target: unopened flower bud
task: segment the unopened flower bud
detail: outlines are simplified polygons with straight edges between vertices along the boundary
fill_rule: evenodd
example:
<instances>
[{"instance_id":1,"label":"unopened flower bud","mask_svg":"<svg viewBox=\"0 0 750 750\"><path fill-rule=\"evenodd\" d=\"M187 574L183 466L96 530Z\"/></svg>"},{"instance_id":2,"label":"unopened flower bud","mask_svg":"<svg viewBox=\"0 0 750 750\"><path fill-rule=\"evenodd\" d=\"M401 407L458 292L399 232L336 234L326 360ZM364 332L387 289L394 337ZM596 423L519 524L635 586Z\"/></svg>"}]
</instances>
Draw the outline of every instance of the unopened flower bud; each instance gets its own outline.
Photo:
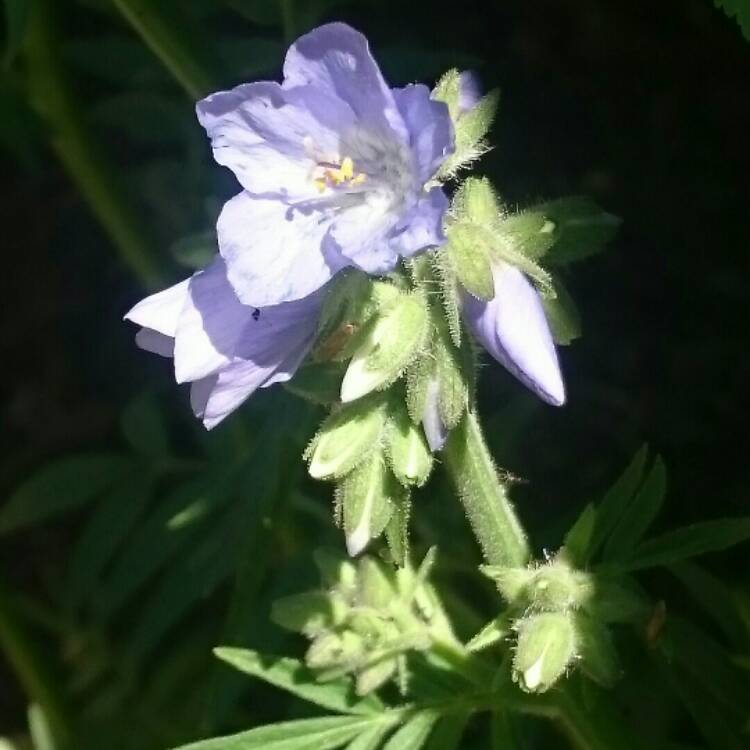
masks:
<instances>
[{"instance_id":1,"label":"unopened flower bud","mask_svg":"<svg viewBox=\"0 0 750 750\"><path fill-rule=\"evenodd\" d=\"M434 452L440 451L444 446L448 435L448 431L443 421L439 405L439 399L440 385L437 377L432 377L427 381L424 399L424 409L422 419L422 425L430 450Z\"/></svg>"},{"instance_id":2,"label":"unopened flower bud","mask_svg":"<svg viewBox=\"0 0 750 750\"><path fill-rule=\"evenodd\" d=\"M308 650L305 659L308 666L313 669L329 669L333 667L344 667L360 658L365 649L362 639L356 634L351 631L344 631L340 633L328 632L323 634L315 639Z\"/></svg>"},{"instance_id":3,"label":"unopened flower bud","mask_svg":"<svg viewBox=\"0 0 750 750\"><path fill-rule=\"evenodd\" d=\"M433 462L432 455L421 431L409 418L405 411L401 407L392 416L387 436L387 452L393 472L398 481L405 486L415 485L422 486L426 481L431 471Z\"/></svg>"},{"instance_id":4,"label":"unopened flower bud","mask_svg":"<svg viewBox=\"0 0 750 750\"><path fill-rule=\"evenodd\" d=\"M577 656L577 636L572 617L564 613L544 613L519 620L515 625L518 635L517 645L513 661L513 678L525 692L545 692L557 682Z\"/></svg>"},{"instance_id":5,"label":"unopened flower bud","mask_svg":"<svg viewBox=\"0 0 750 750\"><path fill-rule=\"evenodd\" d=\"M332 607L328 595L324 592L309 592L287 596L274 602L271 611L271 618L273 622L289 630L299 632L312 637L320 633L327 627L332 624L334 619Z\"/></svg>"},{"instance_id":6,"label":"unopened flower bud","mask_svg":"<svg viewBox=\"0 0 750 750\"><path fill-rule=\"evenodd\" d=\"M365 548L371 539L378 537L384 530L393 512L393 499L396 494L401 492L397 483L392 477L382 454L378 451L346 476L337 489L337 501L342 511L347 550L352 557L359 555Z\"/></svg>"},{"instance_id":7,"label":"unopened flower bud","mask_svg":"<svg viewBox=\"0 0 750 750\"><path fill-rule=\"evenodd\" d=\"M382 405L369 401L345 407L334 413L324 422L319 432L307 452L310 458L309 473L314 479L325 479L343 477L363 461L379 441L381 432L385 424L385 414Z\"/></svg>"},{"instance_id":8,"label":"unopened flower bud","mask_svg":"<svg viewBox=\"0 0 750 750\"><path fill-rule=\"evenodd\" d=\"M351 360L341 385L341 401L346 402L354 401L373 391L383 389L396 380L419 351L428 332L428 312L426 300L421 294L401 293L392 302L383 308L365 335L363 340Z\"/></svg>"},{"instance_id":9,"label":"unopened flower bud","mask_svg":"<svg viewBox=\"0 0 750 750\"><path fill-rule=\"evenodd\" d=\"M539 609L549 611L556 611L583 606L589 599L593 592L593 585L590 578L586 573L572 569L569 565L562 561L553 561L538 568L528 589L528 595L532 606Z\"/></svg>"}]
</instances>

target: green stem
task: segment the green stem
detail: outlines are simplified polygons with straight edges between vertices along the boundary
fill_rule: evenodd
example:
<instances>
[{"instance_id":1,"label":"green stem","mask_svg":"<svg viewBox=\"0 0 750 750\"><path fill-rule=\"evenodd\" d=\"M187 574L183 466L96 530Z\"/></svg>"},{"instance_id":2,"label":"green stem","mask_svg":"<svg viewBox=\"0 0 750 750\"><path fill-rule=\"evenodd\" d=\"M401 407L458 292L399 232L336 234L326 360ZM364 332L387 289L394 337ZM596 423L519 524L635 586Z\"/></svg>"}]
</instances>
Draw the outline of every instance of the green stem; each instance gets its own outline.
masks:
<instances>
[{"instance_id":1,"label":"green stem","mask_svg":"<svg viewBox=\"0 0 750 750\"><path fill-rule=\"evenodd\" d=\"M32 642L19 623L10 605L11 598L0 582L0 648L18 679L30 702L37 704L43 712L55 740L56 749L62 750L69 745L72 735L63 701L57 689L57 683L44 667L42 659L35 652Z\"/></svg>"},{"instance_id":2,"label":"green stem","mask_svg":"<svg viewBox=\"0 0 750 750\"><path fill-rule=\"evenodd\" d=\"M190 28L185 17L170 13L161 0L114 0L114 4L151 50L171 73L192 99L196 100L217 89L217 76L213 73L220 68L218 57L209 46L205 36Z\"/></svg>"},{"instance_id":3,"label":"green stem","mask_svg":"<svg viewBox=\"0 0 750 750\"><path fill-rule=\"evenodd\" d=\"M282 19L285 41L289 43L293 42L296 38L297 34L296 27L294 0L279 0L281 7Z\"/></svg>"},{"instance_id":4,"label":"green stem","mask_svg":"<svg viewBox=\"0 0 750 750\"><path fill-rule=\"evenodd\" d=\"M72 96L60 57L54 25L53 6L50 0L37 0L32 6L25 43L29 94L32 105L49 127L51 146L117 249L123 261L146 287L155 287L160 280L161 275L153 253L153 244L141 224L140 218L118 180L116 171L99 149L93 134L89 132L80 114L81 109Z\"/></svg>"},{"instance_id":5,"label":"green stem","mask_svg":"<svg viewBox=\"0 0 750 750\"><path fill-rule=\"evenodd\" d=\"M445 465L464 505L470 524L488 563L495 565L524 566L529 558L529 549L526 536L509 499L505 487L500 481L474 412L467 412L461 422L450 434L444 453Z\"/></svg>"}]
</instances>

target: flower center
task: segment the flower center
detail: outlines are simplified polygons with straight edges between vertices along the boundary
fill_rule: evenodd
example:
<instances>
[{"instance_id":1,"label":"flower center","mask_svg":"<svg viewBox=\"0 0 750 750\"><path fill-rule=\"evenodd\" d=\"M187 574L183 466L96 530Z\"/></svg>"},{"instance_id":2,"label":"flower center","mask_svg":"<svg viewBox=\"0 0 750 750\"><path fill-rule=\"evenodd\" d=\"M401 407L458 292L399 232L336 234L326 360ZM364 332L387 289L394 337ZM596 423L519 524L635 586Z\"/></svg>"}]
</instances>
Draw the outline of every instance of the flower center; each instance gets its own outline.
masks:
<instances>
[{"instance_id":1,"label":"flower center","mask_svg":"<svg viewBox=\"0 0 750 750\"><path fill-rule=\"evenodd\" d=\"M340 163L328 162L318 162L315 171L315 175L313 182L318 190L322 194L328 190L343 186L350 187L361 185L366 180L367 176L364 172L355 172L354 163L351 157L347 156L342 159Z\"/></svg>"}]
</instances>

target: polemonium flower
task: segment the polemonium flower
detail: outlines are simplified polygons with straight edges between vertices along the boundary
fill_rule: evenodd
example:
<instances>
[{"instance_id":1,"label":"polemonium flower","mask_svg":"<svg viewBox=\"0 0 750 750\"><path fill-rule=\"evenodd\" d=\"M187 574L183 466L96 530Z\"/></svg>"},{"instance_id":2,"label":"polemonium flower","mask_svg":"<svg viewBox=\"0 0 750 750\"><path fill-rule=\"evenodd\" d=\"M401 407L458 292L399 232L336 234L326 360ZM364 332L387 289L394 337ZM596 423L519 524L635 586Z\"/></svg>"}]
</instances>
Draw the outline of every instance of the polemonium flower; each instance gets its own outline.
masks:
<instances>
[{"instance_id":1,"label":"polemonium flower","mask_svg":"<svg viewBox=\"0 0 750 750\"><path fill-rule=\"evenodd\" d=\"M226 263L228 280L241 302L260 308L303 298L321 288L338 270L351 265L373 275L392 271L400 259L444 242L442 224L448 201L441 188L429 184L453 146L453 129L446 105L431 99L429 87L417 84L394 90L387 86L362 34L339 22L316 28L293 43L285 57L283 83L257 82L213 94L196 104L198 117L211 139L216 160L233 171L244 190L225 204L217 225L220 252Z\"/></svg>"},{"instance_id":2,"label":"polemonium flower","mask_svg":"<svg viewBox=\"0 0 750 750\"><path fill-rule=\"evenodd\" d=\"M212 264L192 277L143 300L127 313L126 318L142 326L135 339L141 348L174 359L175 377L178 383L191 382L191 406L207 428L212 428L238 407L258 388L289 380L311 348L316 331L322 296L320 291L304 299L258 309L241 303L227 279L225 263L220 257Z\"/></svg>"},{"instance_id":3,"label":"polemonium flower","mask_svg":"<svg viewBox=\"0 0 750 750\"><path fill-rule=\"evenodd\" d=\"M216 161L232 170L244 190L226 203L216 224L221 258L192 278L141 301L125 317L142 326L136 340L142 348L174 358L176 381L190 382L192 407L208 428L217 424L258 388L289 379L312 347L325 285L338 270L352 266L374 275L392 271L400 259L444 242L442 224L448 201L441 188L429 183L453 147L453 127L445 104L430 99L430 90L421 84L390 90L370 53L366 38L348 26L336 23L322 26L297 40L286 54L283 83L257 82L208 96L197 104L198 118L210 136Z\"/></svg>"},{"instance_id":4,"label":"polemonium flower","mask_svg":"<svg viewBox=\"0 0 750 750\"><path fill-rule=\"evenodd\" d=\"M495 262L492 266L495 295L490 301L479 300L466 292L462 293L463 315L471 332L488 353L546 402L559 406L565 402L565 390L554 343L539 293L520 270L505 262Z\"/></svg>"}]
</instances>

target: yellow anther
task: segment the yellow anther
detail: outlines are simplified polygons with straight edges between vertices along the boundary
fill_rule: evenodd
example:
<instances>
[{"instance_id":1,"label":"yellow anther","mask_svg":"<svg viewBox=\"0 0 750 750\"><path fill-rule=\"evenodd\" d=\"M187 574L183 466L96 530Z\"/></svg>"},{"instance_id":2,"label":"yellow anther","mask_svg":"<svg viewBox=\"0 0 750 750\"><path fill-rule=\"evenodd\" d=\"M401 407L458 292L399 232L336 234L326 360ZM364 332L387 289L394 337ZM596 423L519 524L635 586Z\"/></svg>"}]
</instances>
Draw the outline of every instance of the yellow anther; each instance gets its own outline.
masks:
<instances>
[{"instance_id":1,"label":"yellow anther","mask_svg":"<svg viewBox=\"0 0 750 750\"><path fill-rule=\"evenodd\" d=\"M353 160L348 156L344 158L338 171L338 174L342 181L346 181L351 180L354 176L354 167Z\"/></svg>"},{"instance_id":2,"label":"yellow anther","mask_svg":"<svg viewBox=\"0 0 750 750\"><path fill-rule=\"evenodd\" d=\"M319 163L318 166L323 168L323 176L316 177L313 181L319 192L323 193L328 188L333 188L343 185L361 185L365 180L367 176L363 173L355 174L353 158L346 156L339 165L326 163Z\"/></svg>"}]
</instances>

